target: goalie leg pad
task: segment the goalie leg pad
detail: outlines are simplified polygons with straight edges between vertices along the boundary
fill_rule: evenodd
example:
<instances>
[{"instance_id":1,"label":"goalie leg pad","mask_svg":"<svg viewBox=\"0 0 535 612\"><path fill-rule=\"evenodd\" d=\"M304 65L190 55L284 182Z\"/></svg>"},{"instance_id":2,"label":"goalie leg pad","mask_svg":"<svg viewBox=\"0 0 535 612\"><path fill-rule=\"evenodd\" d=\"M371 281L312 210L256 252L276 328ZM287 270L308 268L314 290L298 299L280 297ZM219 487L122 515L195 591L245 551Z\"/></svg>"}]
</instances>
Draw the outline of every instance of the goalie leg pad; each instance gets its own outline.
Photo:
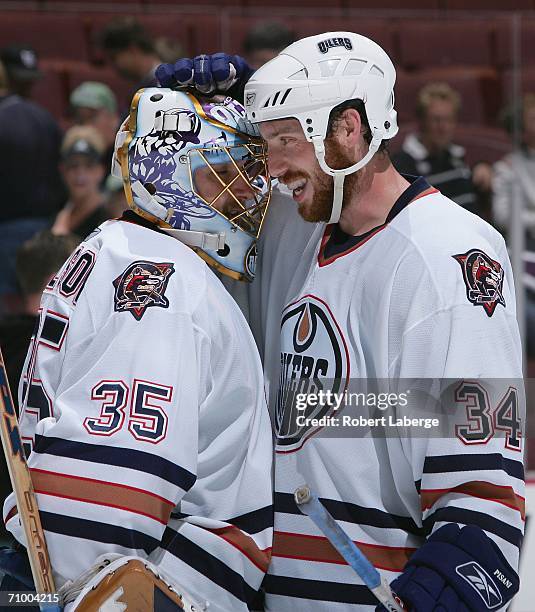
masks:
<instances>
[{"instance_id":1,"label":"goalie leg pad","mask_svg":"<svg viewBox=\"0 0 535 612\"><path fill-rule=\"evenodd\" d=\"M121 556L110 561L102 559L97 560L101 568L104 563L103 568L86 583L77 596L73 603L65 608L71 612L202 612L207 609L208 604L201 605L193 600L190 595L181 588L171 585L158 571L157 567L149 562L138 557L129 557Z\"/></svg>"}]
</instances>

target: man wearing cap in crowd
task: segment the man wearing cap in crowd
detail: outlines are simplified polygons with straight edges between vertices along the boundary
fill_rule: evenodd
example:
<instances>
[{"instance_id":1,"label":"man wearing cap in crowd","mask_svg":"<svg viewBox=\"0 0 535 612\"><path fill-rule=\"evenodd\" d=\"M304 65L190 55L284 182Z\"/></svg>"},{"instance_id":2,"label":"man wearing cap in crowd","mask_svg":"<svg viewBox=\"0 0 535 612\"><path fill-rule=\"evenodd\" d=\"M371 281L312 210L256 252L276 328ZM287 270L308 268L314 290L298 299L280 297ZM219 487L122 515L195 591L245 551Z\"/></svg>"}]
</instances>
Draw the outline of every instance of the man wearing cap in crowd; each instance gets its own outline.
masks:
<instances>
[{"instance_id":1,"label":"man wearing cap in crowd","mask_svg":"<svg viewBox=\"0 0 535 612\"><path fill-rule=\"evenodd\" d=\"M15 269L15 255L19 246L39 231L49 226L51 217L55 215L65 200L65 193L58 168L61 133L55 120L45 109L15 93L7 76L7 72L0 61L0 167L2 171L2 200L0 204L0 314L17 311L20 306Z\"/></svg>"},{"instance_id":2,"label":"man wearing cap in crowd","mask_svg":"<svg viewBox=\"0 0 535 612\"><path fill-rule=\"evenodd\" d=\"M100 187L106 173L106 166L103 160L105 145L101 135L93 126L75 126L66 131L61 150L61 172L68 191L68 200L63 209L58 213L52 227L52 232L56 234L63 234L74 233L83 239L96 227L109 218L109 214L105 206L105 199Z\"/></svg>"},{"instance_id":3,"label":"man wearing cap in crowd","mask_svg":"<svg viewBox=\"0 0 535 612\"><path fill-rule=\"evenodd\" d=\"M4 66L7 75L10 91L25 98L31 98L31 90L36 81L41 78L42 74L38 67L38 61L36 53L34 49L27 45L11 45L0 50L0 58Z\"/></svg>"},{"instance_id":4,"label":"man wearing cap in crowd","mask_svg":"<svg viewBox=\"0 0 535 612\"><path fill-rule=\"evenodd\" d=\"M106 84L94 81L86 81L73 90L70 96L70 103L73 113L75 124L80 125L92 126L99 132L104 140L105 146L104 161L111 164L111 158L113 153L115 138L120 121L117 109L117 102L115 94Z\"/></svg>"}]
</instances>

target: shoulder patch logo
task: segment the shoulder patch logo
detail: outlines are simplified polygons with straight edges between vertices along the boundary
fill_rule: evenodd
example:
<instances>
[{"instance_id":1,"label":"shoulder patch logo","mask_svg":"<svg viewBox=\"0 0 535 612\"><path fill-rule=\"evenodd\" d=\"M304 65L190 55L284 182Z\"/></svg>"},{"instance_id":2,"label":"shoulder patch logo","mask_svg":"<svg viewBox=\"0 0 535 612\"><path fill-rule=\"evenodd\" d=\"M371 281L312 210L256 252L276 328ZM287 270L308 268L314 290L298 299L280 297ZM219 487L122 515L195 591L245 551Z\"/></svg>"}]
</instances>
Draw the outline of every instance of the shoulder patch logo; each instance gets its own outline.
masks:
<instances>
[{"instance_id":1,"label":"shoulder patch logo","mask_svg":"<svg viewBox=\"0 0 535 612\"><path fill-rule=\"evenodd\" d=\"M484 602L487 609L491 610L500 607L503 603L503 598L498 588L489 574L477 563L472 561L456 567L456 573L469 583L478 594Z\"/></svg>"},{"instance_id":2,"label":"shoulder patch logo","mask_svg":"<svg viewBox=\"0 0 535 612\"><path fill-rule=\"evenodd\" d=\"M114 310L118 312L129 311L136 320L141 320L147 308L153 306L168 308L169 300L165 297L165 293L169 279L174 272L174 264L169 262L159 263L147 261L136 261L128 266L124 272L112 282L115 288L114 303Z\"/></svg>"},{"instance_id":3,"label":"shoulder patch logo","mask_svg":"<svg viewBox=\"0 0 535 612\"><path fill-rule=\"evenodd\" d=\"M487 254L480 250L472 249L464 254L453 255L453 257L461 266L463 277L466 287L467 297L470 302L476 306L482 306L489 317L492 316L498 304L506 306L505 300L502 293L504 274L503 269L500 263L490 258Z\"/></svg>"}]
</instances>

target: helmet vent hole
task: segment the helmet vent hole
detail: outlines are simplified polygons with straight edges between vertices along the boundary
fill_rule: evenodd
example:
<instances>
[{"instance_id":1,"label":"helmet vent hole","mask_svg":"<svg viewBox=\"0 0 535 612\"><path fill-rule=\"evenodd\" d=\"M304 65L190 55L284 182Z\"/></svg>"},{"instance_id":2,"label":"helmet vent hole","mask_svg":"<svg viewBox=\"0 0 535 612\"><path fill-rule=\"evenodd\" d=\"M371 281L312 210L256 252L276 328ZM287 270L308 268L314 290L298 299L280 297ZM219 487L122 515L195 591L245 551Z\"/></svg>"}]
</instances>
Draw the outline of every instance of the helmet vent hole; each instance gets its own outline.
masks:
<instances>
[{"instance_id":1,"label":"helmet vent hole","mask_svg":"<svg viewBox=\"0 0 535 612\"><path fill-rule=\"evenodd\" d=\"M150 195L155 195L157 191L157 190L154 184L149 182L148 182L143 185Z\"/></svg>"},{"instance_id":2,"label":"helmet vent hole","mask_svg":"<svg viewBox=\"0 0 535 612\"><path fill-rule=\"evenodd\" d=\"M150 101L154 102L158 102L158 101L162 100L163 96L162 94L158 93L159 94L155 94L150 97Z\"/></svg>"},{"instance_id":3,"label":"helmet vent hole","mask_svg":"<svg viewBox=\"0 0 535 612\"><path fill-rule=\"evenodd\" d=\"M326 60L319 63L321 77L331 77L335 75L338 66L340 62L340 59L332 59L330 60Z\"/></svg>"},{"instance_id":4,"label":"helmet vent hole","mask_svg":"<svg viewBox=\"0 0 535 612\"><path fill-rule=\"evenodd\" d=\"M221 257L225 257L229 255L230 251L230 247L225 243L224 247L221 249L217 250L217 254Z\"/></svg>"},{"instance_id":5,"label":"helmet vent hole","mask_svg":"<svg viewBox=\"0 0 535 612\"><path fill-rule=\"evenodd\" d=\"M367 60L354 59L350 59L345 66L343 74L346 76L358 76L362 74L367 64Z\"/></svg>"},{"instance_id":6,"label":"helmet vent hole","mask_svg":"<svg viewBox=\"0 0 535 612\"><path fill-rule=\"evenodd\" d=\"M293 74L289 77L290 79L301 80L306 80L308 77L308 72L306 68L303 68Z\"/></svg>"},{"instance_id":7,"label":"helmet vent hole","mask_svg":"<svg viewBox=\"0 0 535 612\"><path fill-rule=\"evenodd\" d=\"M373 66L370 71L370 74L373 75L377 76L384 77L384 73L377 65L373 65Z\"/></svg>"}]
</instances>

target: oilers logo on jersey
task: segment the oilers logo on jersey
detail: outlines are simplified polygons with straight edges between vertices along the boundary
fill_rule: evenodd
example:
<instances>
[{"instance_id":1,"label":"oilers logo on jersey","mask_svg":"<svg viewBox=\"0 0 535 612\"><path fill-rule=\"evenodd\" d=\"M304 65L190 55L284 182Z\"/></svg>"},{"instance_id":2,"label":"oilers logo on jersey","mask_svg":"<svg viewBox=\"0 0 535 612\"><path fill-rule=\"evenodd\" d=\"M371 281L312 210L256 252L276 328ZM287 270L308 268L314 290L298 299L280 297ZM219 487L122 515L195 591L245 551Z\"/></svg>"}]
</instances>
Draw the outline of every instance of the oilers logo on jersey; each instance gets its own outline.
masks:
<instances>
[{"instance_id":1,"label":"oilers logo on jersey","mask_svg":"<svg viewBox=\"0 0 535 612\"><path fill-rule=\"evenodd\" d=\"M503 295L503 286L504 274L502 266L481 250L472 249L465 253L452 256L459 262L462 269L463 277L466 287L468 300L473 304L483 306L488 316L492 316L498 304L506 305Z\"/></svg>"},{"instance_id":2,"label":"oilers logo on jersey","mask_svg":"<svg viewBox=\"0 0 535 612\"><path fill-rule=\"evenodd\" d=\"M281 370L276 412L277 448L278 452L292 452L300 449L306 440L322 428L307 424L299 426L295 417L302 415L308 419L319 419L330 416L336 407L328 403L315 406L308 406L303 413L297 409L296 400L298 394L314 394L320 391L329 391L342 394L347 387L349 378L349 355L344 337L327 304L315 296L307 295L285 307L282 315L281 330Z\"/></svg>"},{"instance_id":3,"label":"oilers logo on jersey","mask_svg":"<svg viewBox=\"0 0 535 612\"><path fill-rule=\"evenodd\" d=\"M174 264L170 262L157 263L148 261L136 261L128 266L124 272L112 282L115 288L114 303L114 308L116 312L129 311L139 322L149 306L156 306L168 309L169 300L164 296L170 276L174 273Z\"/></svg>"}]
</instances>

